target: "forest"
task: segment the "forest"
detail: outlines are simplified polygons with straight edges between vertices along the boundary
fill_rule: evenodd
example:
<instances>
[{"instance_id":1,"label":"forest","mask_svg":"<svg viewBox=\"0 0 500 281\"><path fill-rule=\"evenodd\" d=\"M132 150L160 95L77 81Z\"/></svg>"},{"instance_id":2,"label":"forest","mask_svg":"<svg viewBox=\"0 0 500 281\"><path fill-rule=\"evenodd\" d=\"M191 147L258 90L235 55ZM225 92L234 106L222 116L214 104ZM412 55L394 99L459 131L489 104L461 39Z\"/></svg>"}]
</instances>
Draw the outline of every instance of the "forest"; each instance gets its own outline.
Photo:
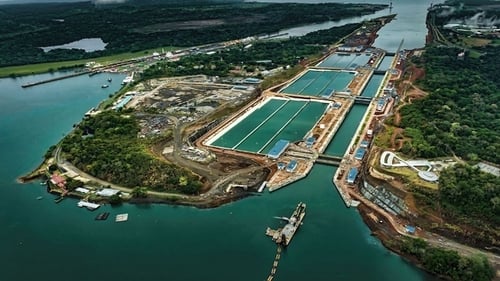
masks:
<instances>
[{"instance_id":1,"label":"forest","mask_svg":"<svg viewBox=\"0 0 500 281\"><path fill-rule=\"evenodd\" d=\"M416 82L417 86L428 93L425 97L409 102L400 109L401 117L400 125L404 130L403 135L412 140L404 143L400 151L413 157L432 158L444 156L457 156L459 163L440 172L440 177L437 191L425 190L414 188L414 194L422 208L429 206L447 222L435 227L435 231L441 231L445 234L477 246L498 246L498 229L500 214L500 182L499 177L481 171L473 165L483 160L500 165L500 112L498 108L500 99L500 81L497 77L498 65L500 61L500 46L490 39L483 36L476 39L490 43L473 46L461 46L465 36L449 31L443 31L452 43L445 45L428 45L420 57L411 57L411 62L425 71L425 76ZM469 18L479 13L476 9L457 9L454 14L437 18L436 23L443 25L455 18ZM485 17L495 16L494 11L489 11ZM467 40L475 40L471 36L467 36Z\"/></svg>"},{"instance_id":2,"label":"forest","mask_svg":"<svg viewBox=\"0 0 500 281\"><path fill-rule=\"evenodd\" d=\"M477 281L491 281L495 276L495 271L491 266L485 256L479 255L468 256L468 257L461 256L455 251L432 246L422 239L416 239L409 237L405 237L400 246L400 251L405 254L410 255L418 260L425 269L441 277L446 277L446 279L457 281L468 281L472 280Z\"/></svg>"},{"instance_id":3,"label":"forest","mask_svg":"<svg viewBox=\"0 0 500 281\"><path fill-rule=\"evenodd\" d=\"M428 47L422 57L414 59L415 63L425 68L425 78L419 82L419 86L430 94L424 98L405 106L401 110L401 125L405 130L405 134L412 138L412 142L403 145L402 152L419 157L430 158L449 155L456 155L466 160L477 161L481 159L500 164L500 112L499 108L500 94L500 81L497 77L498 66L500 62L500 47L490 45L478 49L483 54L478 58L472 58L466 54L464 59L460 59L457 55L464 50L447 47Z\"/></svg>"},{"instance_id":4,"label":"forest","mask_svg":"<svg viewBox=\"0 0 500 281\"><path fill-rule=\"evenodd\" d=\"M165 46L186 47L243 38L250 36L271 34L283 29L312 23L316 23L373 13L386 7L386 5L324 3L320 4L309 4L287 3L283 4L265 3L237 3L178 5L159 4L143 5L123 4L110 7L93 5L90 1L77 3L53 3L17 5L0 5L0 66L19 65L55 61L82 59ZM77 41L84 38L100 38L107 44L105 50L87 53L79 49L57 49L45 53L40 47L54 46Z\"/></svg>"},{"instance_id":5,"label":"forest","mask_svg":"<svg viewBox=\"0 0 500 281\"><path fill-rule=\"evenodd\" d=\"M211 55L203 54L187 56L178 61L162 62L155 65L155 67L147 69L143 75L144 79L166 76L179 76L186 75L203 74L211 76L228 76L230 70L241 66L248 72L253 72L255 68L272 69L278 67L293 66L299 63L303 59L311 55L320 53L324 49L326 45L336 42L344 36L351 33L363 24L350 24L325 30L313 32L301 37L284 40L260 41L247 48L243 45L225 50Z\"/></svg>"},{"instance_id":6,"label":"forest","mask_svg":"<svg viewBox=\"0 0 500 281\"><path fill-rule=\"evenodd\" d=\"M472 167L468 165L456 165L452 168L446 169L440 174L439 193L440 202L446 216L450 216L457 220L478 226L487 225L497 226L500 225L500 178L491 174L482 172L477 168Z\"/></svg>"},{"instance_id":7,"label":"forest","mask_svg":"<svg viewBox=\"0 0 500 281\"><path fill-rule=\"evenodd\" d=\"M197 176L184 169L157 159L152 156L147 147L137 136L139 129L138 123L132 114L125 114L110 110L90 118L84 119L75 129L72 133L63 139L61 146L65 158L81 170L106 181L132 188L145 187L158 191L176 192L187 194L198 194L202 184Z\"/></svg>"}]
</instances>

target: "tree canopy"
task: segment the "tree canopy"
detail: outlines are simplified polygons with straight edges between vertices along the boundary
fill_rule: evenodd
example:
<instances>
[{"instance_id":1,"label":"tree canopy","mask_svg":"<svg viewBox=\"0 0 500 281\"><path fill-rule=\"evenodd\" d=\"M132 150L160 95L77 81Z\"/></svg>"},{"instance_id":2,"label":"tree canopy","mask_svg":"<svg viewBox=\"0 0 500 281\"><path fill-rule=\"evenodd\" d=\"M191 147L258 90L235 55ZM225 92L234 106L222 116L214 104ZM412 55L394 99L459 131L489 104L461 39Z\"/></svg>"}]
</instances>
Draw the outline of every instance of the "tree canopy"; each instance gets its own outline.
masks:
<instances>
[{"instance_id":1,"label":"tree canopy","mask_svg":"<svg viewBox=\"0 0 500 281\"><path fill-rule=\"evenodd\" d=\"M425 65L426 76L420 83L421 87L430 93L427 97L405 106L401 109L401 125L405 130L406 135L412 137L412 143L406 147L406 153L422 157L433 157L449 155L453 153L467 160L476 160L481 159L500 164L500 111L498 107L500 99L500 81L497 77L497 68L500 62L500 47L488 46L480 49L483 55L479 58L473 58L467 55L463 60L456 57L463 49L440 47L427 47L423 57L414 61Z\"/></svg>"},{"instance_id":2,"label":"tree canopy","mask_svg":"<svg viewBox=\"0 0 500 281\"><path fill-rule=\"evenodd\" d=\"M154 190L161 191L179 192L189 194L195 194L199 192L202 184L197 176L184 169L157 159L150 154L145 144L141 143L137 136L139 129L137 121L133 115L127 115L114 111L105 111L99 115L83 120L73 133L64 138L62 145L62 149L67 160L71 162L80 169L94 176L110 182L129 187L148 187Z\"/></svg>"},{"instance_id":3,"label":"tree canopy","mask_svg":"<svg viewBox=\"0 0 500 281\"><path fill-rule=\"evenodd\" d=\"M172 5L168 3L145 5L130 3L108 6L96 6L90 2L13 5L0 5L0 66L17 65L55 61L81 59L168 46L185 47L245 38L249 36L272 34L283 29L313 23L331 21L373 13L386 7L386 5L324 3L323 4L275 3L230 3L216 4L212 2L193 5ZM89 53L76 49L65 50L57 49L45 53L40 47L55 46L80 40L85 38L100 38L107 44L106 49Z\"/></svg>"},{"instance_id":4,"label":"tree canopy","mask_svg":"<svg viewBox=\"0 0 500 281\"><path fill-rule=\"evenodd\" d=\"M476 168L466 165L455 165L454 167L446 169L440 174L439 191L441 204L447 215L461 219L473 219L493 225L500 226L500 177L485 173Z\"/></svg>"}]
</instances>

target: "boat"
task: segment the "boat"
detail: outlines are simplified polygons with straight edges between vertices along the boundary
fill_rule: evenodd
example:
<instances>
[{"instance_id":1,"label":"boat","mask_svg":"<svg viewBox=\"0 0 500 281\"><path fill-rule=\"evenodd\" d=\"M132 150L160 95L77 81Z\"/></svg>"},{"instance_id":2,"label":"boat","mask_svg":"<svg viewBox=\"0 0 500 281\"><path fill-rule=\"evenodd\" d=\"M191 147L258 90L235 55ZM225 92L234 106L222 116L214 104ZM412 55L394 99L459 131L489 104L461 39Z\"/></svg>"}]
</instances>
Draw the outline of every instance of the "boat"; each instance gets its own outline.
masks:
<instances>
[{"instance_id":1,"label":"boat","mask_svg":"<svg viewBox=\"0 0 500 281\"><path fill-rule=\"evenodd\" d=\"M81 208L84 207L91 211L93 211L100 207L100 204L97 204L82 200L80 200L77 204L77 206Z\"/></svg>"},{"instance_id":2,"label":"boat","mask_svg":"<svg viewBox=\"0 0 500 281\"><path fill-rule=\"evenodd\" d=\"M108 82L112 82L112 78L108 78L107 80Z\"/></svg>"},{"instance_id":3,"label":"boat","mask_svg":"<svg viewBox=\"0 0 500 281\"><path fill-rule=\"evenodd\" d=\"M130 76L126 76L123 80L121 84L124 85L129 84L127 83L133 82L133 77L131 74Z\"/></svg>"},{"instance_id":4,"label":"boat","mask_svg":"<svg viewBox=\"0 0 500 281\"><path fill-rule=\"evenodd\" d=\"M109 212L105 212L103 213L99 213L95 218L95 220L105 220L109 217L110 213Z\"/></svg>"},{"instance_id":5,"label":"boat","mask_svg":"<svg viewBox=\"0 0 500 281\"><path fill-rule=\"evenodd\" d=\"M266 235L271 236L273 241L280 245L287 246L295 234L297 230L302 224L303 218L304 220L305 215L306 203L300 202L290 217L290 218L283 217L282 219L289 221L284 227L274 230L268 227L266 230Z\"/></svg>"},{"instance_id":6,"label":"boat","mask_svg":"<svg viewBox=\"0 0 500 281\"><path fill-rule=\"evenodd\" d=\"M353 207L358 207L361 202L356 200L351 199L351 201L350 206Z\"/></svg>"},{"instance_id":7,"label":"boat","mask_svg":"<svg viewBox=\"0 0 500 281\"><path fill-rule=\"evenodd\" d=\"M40 200L44 198L41 196L39 196L35 199Z\"/></svg>"},{"instance_id":8,"label":"boat","mask_svg":"<svg viewBox=\"0 0 500 281\"><path fill-rule=\"evenodd\" d=\"M107 88L110 86L106 84L104 84L100 87L103 88Z\"/></svg>"}]
</instances>

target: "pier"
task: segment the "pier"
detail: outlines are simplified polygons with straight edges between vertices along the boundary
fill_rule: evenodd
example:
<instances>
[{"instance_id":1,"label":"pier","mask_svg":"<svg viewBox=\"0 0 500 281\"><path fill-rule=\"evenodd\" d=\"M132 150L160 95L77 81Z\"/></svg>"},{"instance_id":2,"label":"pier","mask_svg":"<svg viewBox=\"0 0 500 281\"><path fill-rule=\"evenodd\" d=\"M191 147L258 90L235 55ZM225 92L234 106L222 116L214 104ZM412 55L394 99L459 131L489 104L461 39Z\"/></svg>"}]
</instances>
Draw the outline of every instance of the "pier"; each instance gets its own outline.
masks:
<instances>
[{"instance_id":1,"label":"pier","mask_svg":"<svg viewBox=\"0 0 500 281\"><path fill-rule=\"evenodd\" d=\"M266 281L272 281L274 277L275 273L276 274L279 263L279 261L281 257L282 247L279 245L278 244L274 261L272 266L271 271Z\"/></svg>"},{"instance_id":2,"label":"pier","mask_svg":"<svg viewBox=\"0 0 500 281\"><path fill-rule=\"evenodd\" d=\"M61 80L74 77L92 73L89 71L82 71L84 72L79 72L71 74L58 77L39 81L35 82L28 83L21 86L22 88L26 88L34 86L52 82Z\"/></svg>"}]
</instances>

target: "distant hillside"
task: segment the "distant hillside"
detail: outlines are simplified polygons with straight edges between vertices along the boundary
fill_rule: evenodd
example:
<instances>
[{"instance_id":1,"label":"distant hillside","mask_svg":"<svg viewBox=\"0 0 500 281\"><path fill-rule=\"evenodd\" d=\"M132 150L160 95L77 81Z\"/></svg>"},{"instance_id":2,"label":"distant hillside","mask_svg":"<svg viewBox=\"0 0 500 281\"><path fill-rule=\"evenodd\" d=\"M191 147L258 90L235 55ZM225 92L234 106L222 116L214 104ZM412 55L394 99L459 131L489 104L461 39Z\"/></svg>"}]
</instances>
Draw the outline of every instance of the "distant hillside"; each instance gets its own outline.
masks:
<instances>
[{"instance_id":1,"label":"distant hillside","mask_svg":"<svg viewBox=\"0 0 500 281\"><path fill-rule=\"evenodd\" d=\"M194 0L190 2L175 0L151 0L147 1L131 0L136 1L118 5L95 5L90 2L13 5L0 5L0 66L19 65L47 62L82 59L168 46L187 47L244 38L249 36L271 34L287 28L314 23L339 20L345 18L371 14L386 7L386 5L324 3L325 4L269 3L228 3L228 0L214 0L218 3L202 0ZM58 46L86 38L99 38L107 44L104 50L87 53L81 49L57 49L45 52L40 47Z\"/></svg>"},{"instance_id":2,"label":"distant hillside","mask_svg":"<svg viewBox=\"0 0 500 281\"><path fill-rule=\"evenodd\" d=\"M206 3L236 3L243 2L243 0L180 0L94 0L90 1L74 0L0 0L0 5L13 5L22 4L59 3L91 2L97 4L121 4L126 3L131 4L131 3L139 5L158 4L166 3L171 4L180 4L184 5Z\"/></svg>"}]
</instances>

